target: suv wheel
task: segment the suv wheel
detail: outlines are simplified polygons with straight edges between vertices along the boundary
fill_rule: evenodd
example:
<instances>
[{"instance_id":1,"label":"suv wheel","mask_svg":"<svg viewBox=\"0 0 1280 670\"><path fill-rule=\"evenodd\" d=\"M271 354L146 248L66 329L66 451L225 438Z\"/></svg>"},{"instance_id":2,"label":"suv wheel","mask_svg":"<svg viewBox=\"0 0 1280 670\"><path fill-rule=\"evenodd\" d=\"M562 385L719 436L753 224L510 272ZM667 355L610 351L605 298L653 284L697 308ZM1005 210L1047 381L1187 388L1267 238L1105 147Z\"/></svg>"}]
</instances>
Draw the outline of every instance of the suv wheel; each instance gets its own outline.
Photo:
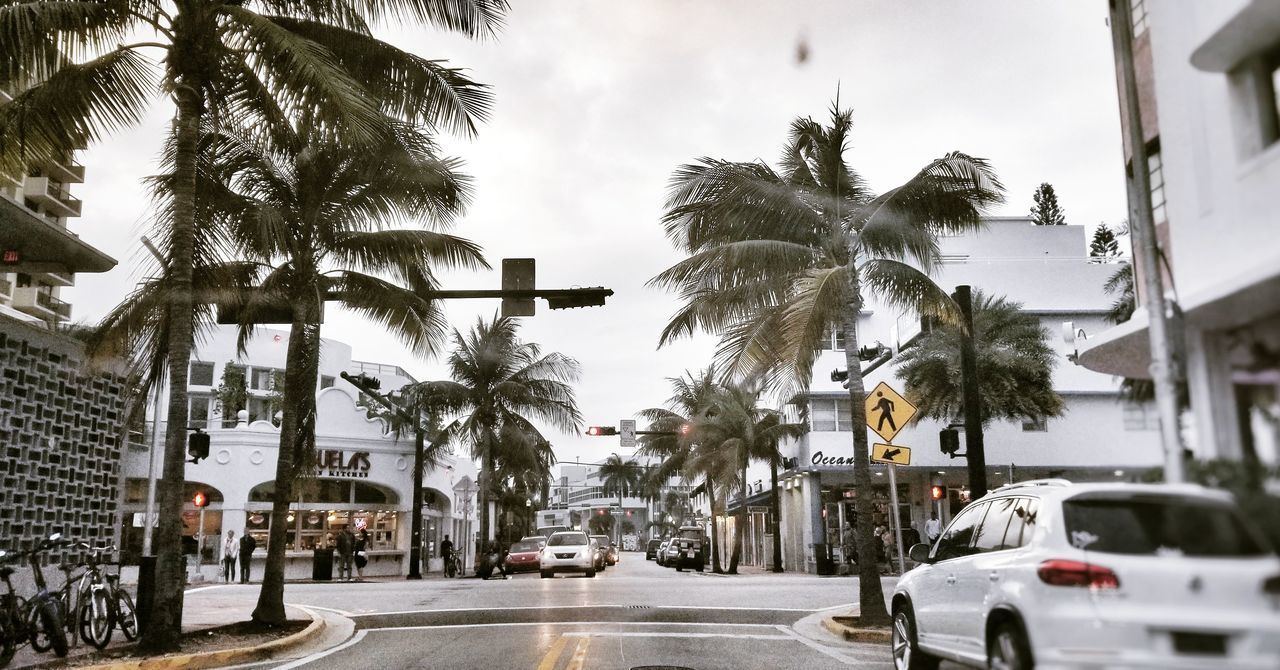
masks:
<instances>
[{"instance_id":1,"label":"suv wheel","mask_svg":"<svg viewBox=\"0 0 1280 670\"><path fill-rule=\"evenodd\" d=\"M904 604L895 611L891 632L891 647L895 670L935 670L939 664L939 659L928 655L918 649L916 628L911 608Z\"/></svg>"},{"instance_id":2,"label":"suv wheel","mask_svg":"<svg viewBox=\"0 0 1280 670\"><path fill-rule=\"evenodd\" d=\"M1015 622L1007 621L998 625L992 633L988 646L988 669L993 670L1031 670L1033 666L1030 650L1026 638L1021 629Z\"/></svg>"}]
</instances>

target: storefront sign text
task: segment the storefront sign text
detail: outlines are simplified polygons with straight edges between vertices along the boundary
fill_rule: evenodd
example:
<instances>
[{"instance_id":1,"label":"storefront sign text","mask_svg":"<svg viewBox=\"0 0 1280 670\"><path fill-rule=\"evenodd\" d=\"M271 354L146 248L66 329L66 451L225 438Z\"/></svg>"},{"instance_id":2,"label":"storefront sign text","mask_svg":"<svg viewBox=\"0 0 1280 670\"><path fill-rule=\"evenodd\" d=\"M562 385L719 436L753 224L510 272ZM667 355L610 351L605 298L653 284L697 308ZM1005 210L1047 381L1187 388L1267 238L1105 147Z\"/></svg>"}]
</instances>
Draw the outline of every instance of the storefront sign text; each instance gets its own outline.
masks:
<instances>
[{"instance_id":1,"label":"storefront sign text","mask_svg":"<svg viewBox=\"0 0 1280 670\"><path fill-rule=\"evenodd\" d=\"M368 478L370 466L370 452L353 452L349 454L341 450L317 450L317 476L360 478Z\"/></svg>"},{"instance_id":2,"label":"storefront sign text","mask_svg":"<svg viewBox=\"0 0 1280 670\"><path fill-rule=\"evenodd\" d=\"M826 457L822 451L817 451L812 455L811 460L812 465L819 466L852 466L855 460L851 457Z\"/></svg>"}]
</instances>

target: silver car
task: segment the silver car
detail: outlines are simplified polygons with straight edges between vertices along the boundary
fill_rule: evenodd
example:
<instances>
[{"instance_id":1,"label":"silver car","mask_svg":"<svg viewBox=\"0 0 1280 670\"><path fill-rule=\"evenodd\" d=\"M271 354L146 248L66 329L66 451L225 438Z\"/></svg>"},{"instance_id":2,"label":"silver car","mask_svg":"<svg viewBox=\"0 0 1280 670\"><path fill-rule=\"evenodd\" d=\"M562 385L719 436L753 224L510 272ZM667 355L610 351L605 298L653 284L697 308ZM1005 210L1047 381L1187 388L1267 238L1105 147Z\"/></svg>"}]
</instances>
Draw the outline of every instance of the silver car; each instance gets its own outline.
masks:
<instances>
[{"instance_id":1,"label":"silver car","mask_svg":"<svg viewBox=\"0 0 1280 670\"><path fill-rule=\"evenodd\" d=\"M540 556L540 577L551 578L558 572L582 572L588 577L595 577L595 565L598 548L594 540L589 539L586 533L579 531L561 531L554 533L548 538Z\"/></svg>"}]
</instances>

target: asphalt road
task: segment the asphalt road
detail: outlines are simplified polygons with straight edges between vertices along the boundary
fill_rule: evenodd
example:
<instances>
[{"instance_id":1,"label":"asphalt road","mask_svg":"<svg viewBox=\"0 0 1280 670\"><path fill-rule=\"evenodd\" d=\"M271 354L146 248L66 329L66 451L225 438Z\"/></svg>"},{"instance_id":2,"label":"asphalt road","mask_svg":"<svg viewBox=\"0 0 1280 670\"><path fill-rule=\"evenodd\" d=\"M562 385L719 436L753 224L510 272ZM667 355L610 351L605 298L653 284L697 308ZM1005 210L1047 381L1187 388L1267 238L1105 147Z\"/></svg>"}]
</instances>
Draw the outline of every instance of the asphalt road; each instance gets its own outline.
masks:
<instances>
[{"instance_id":1,"label":"asphalt road","mask_svg":"<svg viewBox=\"0 0 1280 670\"><path fill-rule=\"evenodd\" d=\"M580 670L663 668L746 670L757 669L891 668L888 645L848 644L826 635L815 624L825 610L848 607L857 597L857 580L786 574L751 574L727 577L661 568L638 553L623 553L622 562L591 578L576 575L544 580L534 573L493 580L429 578L420 582L394 580L347 584L289 584L286 602L330 610L355 621L355 634L342 645L289 663L260 665L282 669L405 668ZM235 592L244 587L226 587L205 593L206 597L245 597Z\"/></svg>"}]
</instances>

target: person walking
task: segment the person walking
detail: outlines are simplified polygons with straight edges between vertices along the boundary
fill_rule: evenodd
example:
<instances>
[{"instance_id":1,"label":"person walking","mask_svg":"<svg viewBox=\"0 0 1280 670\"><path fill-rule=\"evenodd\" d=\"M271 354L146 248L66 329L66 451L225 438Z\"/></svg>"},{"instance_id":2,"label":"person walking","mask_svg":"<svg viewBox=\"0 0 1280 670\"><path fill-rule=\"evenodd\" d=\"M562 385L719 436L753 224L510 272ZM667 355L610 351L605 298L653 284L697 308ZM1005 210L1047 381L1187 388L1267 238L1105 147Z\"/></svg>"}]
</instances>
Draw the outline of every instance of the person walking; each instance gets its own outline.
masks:
<instances>
[{"instance_id":1,"label":"person walking","mask_svg":"<svg viewBox=\"0 0 1280 670\"><path fill-rule=\"evenodd\" d=\"M441 556L443 560L444 571L447 576L452 576L449 573L453 551L453 544L450 539L450 536L446 534L440 546Z\"/></svg>"},{"instance_id":2,"label":"person walking","mask_svg":"<svg viewBox=\"0 0 1280 670\"><path fill-rule=\"evenodd\" d=\"M927 542L931 545L935 543L941 533L942 527L936 511L931 513L930 519L926 521L924 531Z\"/></svg>"},{"instance_id":3,"label":"person walking","mask_svg":"<svg viewBox=\"0 0 1280 670\"><path fill-rule=\"evenodd\" d=\"M238 545L234 539L235 535L233 530L228 530L226 535L221 554L221 560L223 571L224 583L231 583L234 581L237 550Z\"/></svg>"},{"instance_id":4,"label":"person walking","mask_svg":"<svg viewBox=\"0 0 1280 670\"><path fill-rule=\"evenodd\" d=\"M366 528L361 528L359 534L356 538L355 542L353 555L357 574L357 581L363 581L363 569L367 563L367 557L366 552L370 545L369 534Z\"/></svg>"},{"instance_id":5,"label":"person walking","mask_svg":"<svg viewBox=\"0 0 1280 670\"><path fill-rule=\"evenodd\" d=\"M251 560L253 552L256 550L257 544L256 539L246 531L241 537L239 541L240 583L245 584L249 583L251 575Z\"/></svg>"},{"instance_id":6,"label":"person walking","mask_svg":"<svg viewBox=\"0 0 1280 670\"><path fill-rule=\"evenodd\" d=\"M344 528L339 534L336 541L336 551L339 561L339 580L346 581L350 581L352 576L352 568L355 540L351 532L348 528Z\"/></svg>"}]
</instances>

